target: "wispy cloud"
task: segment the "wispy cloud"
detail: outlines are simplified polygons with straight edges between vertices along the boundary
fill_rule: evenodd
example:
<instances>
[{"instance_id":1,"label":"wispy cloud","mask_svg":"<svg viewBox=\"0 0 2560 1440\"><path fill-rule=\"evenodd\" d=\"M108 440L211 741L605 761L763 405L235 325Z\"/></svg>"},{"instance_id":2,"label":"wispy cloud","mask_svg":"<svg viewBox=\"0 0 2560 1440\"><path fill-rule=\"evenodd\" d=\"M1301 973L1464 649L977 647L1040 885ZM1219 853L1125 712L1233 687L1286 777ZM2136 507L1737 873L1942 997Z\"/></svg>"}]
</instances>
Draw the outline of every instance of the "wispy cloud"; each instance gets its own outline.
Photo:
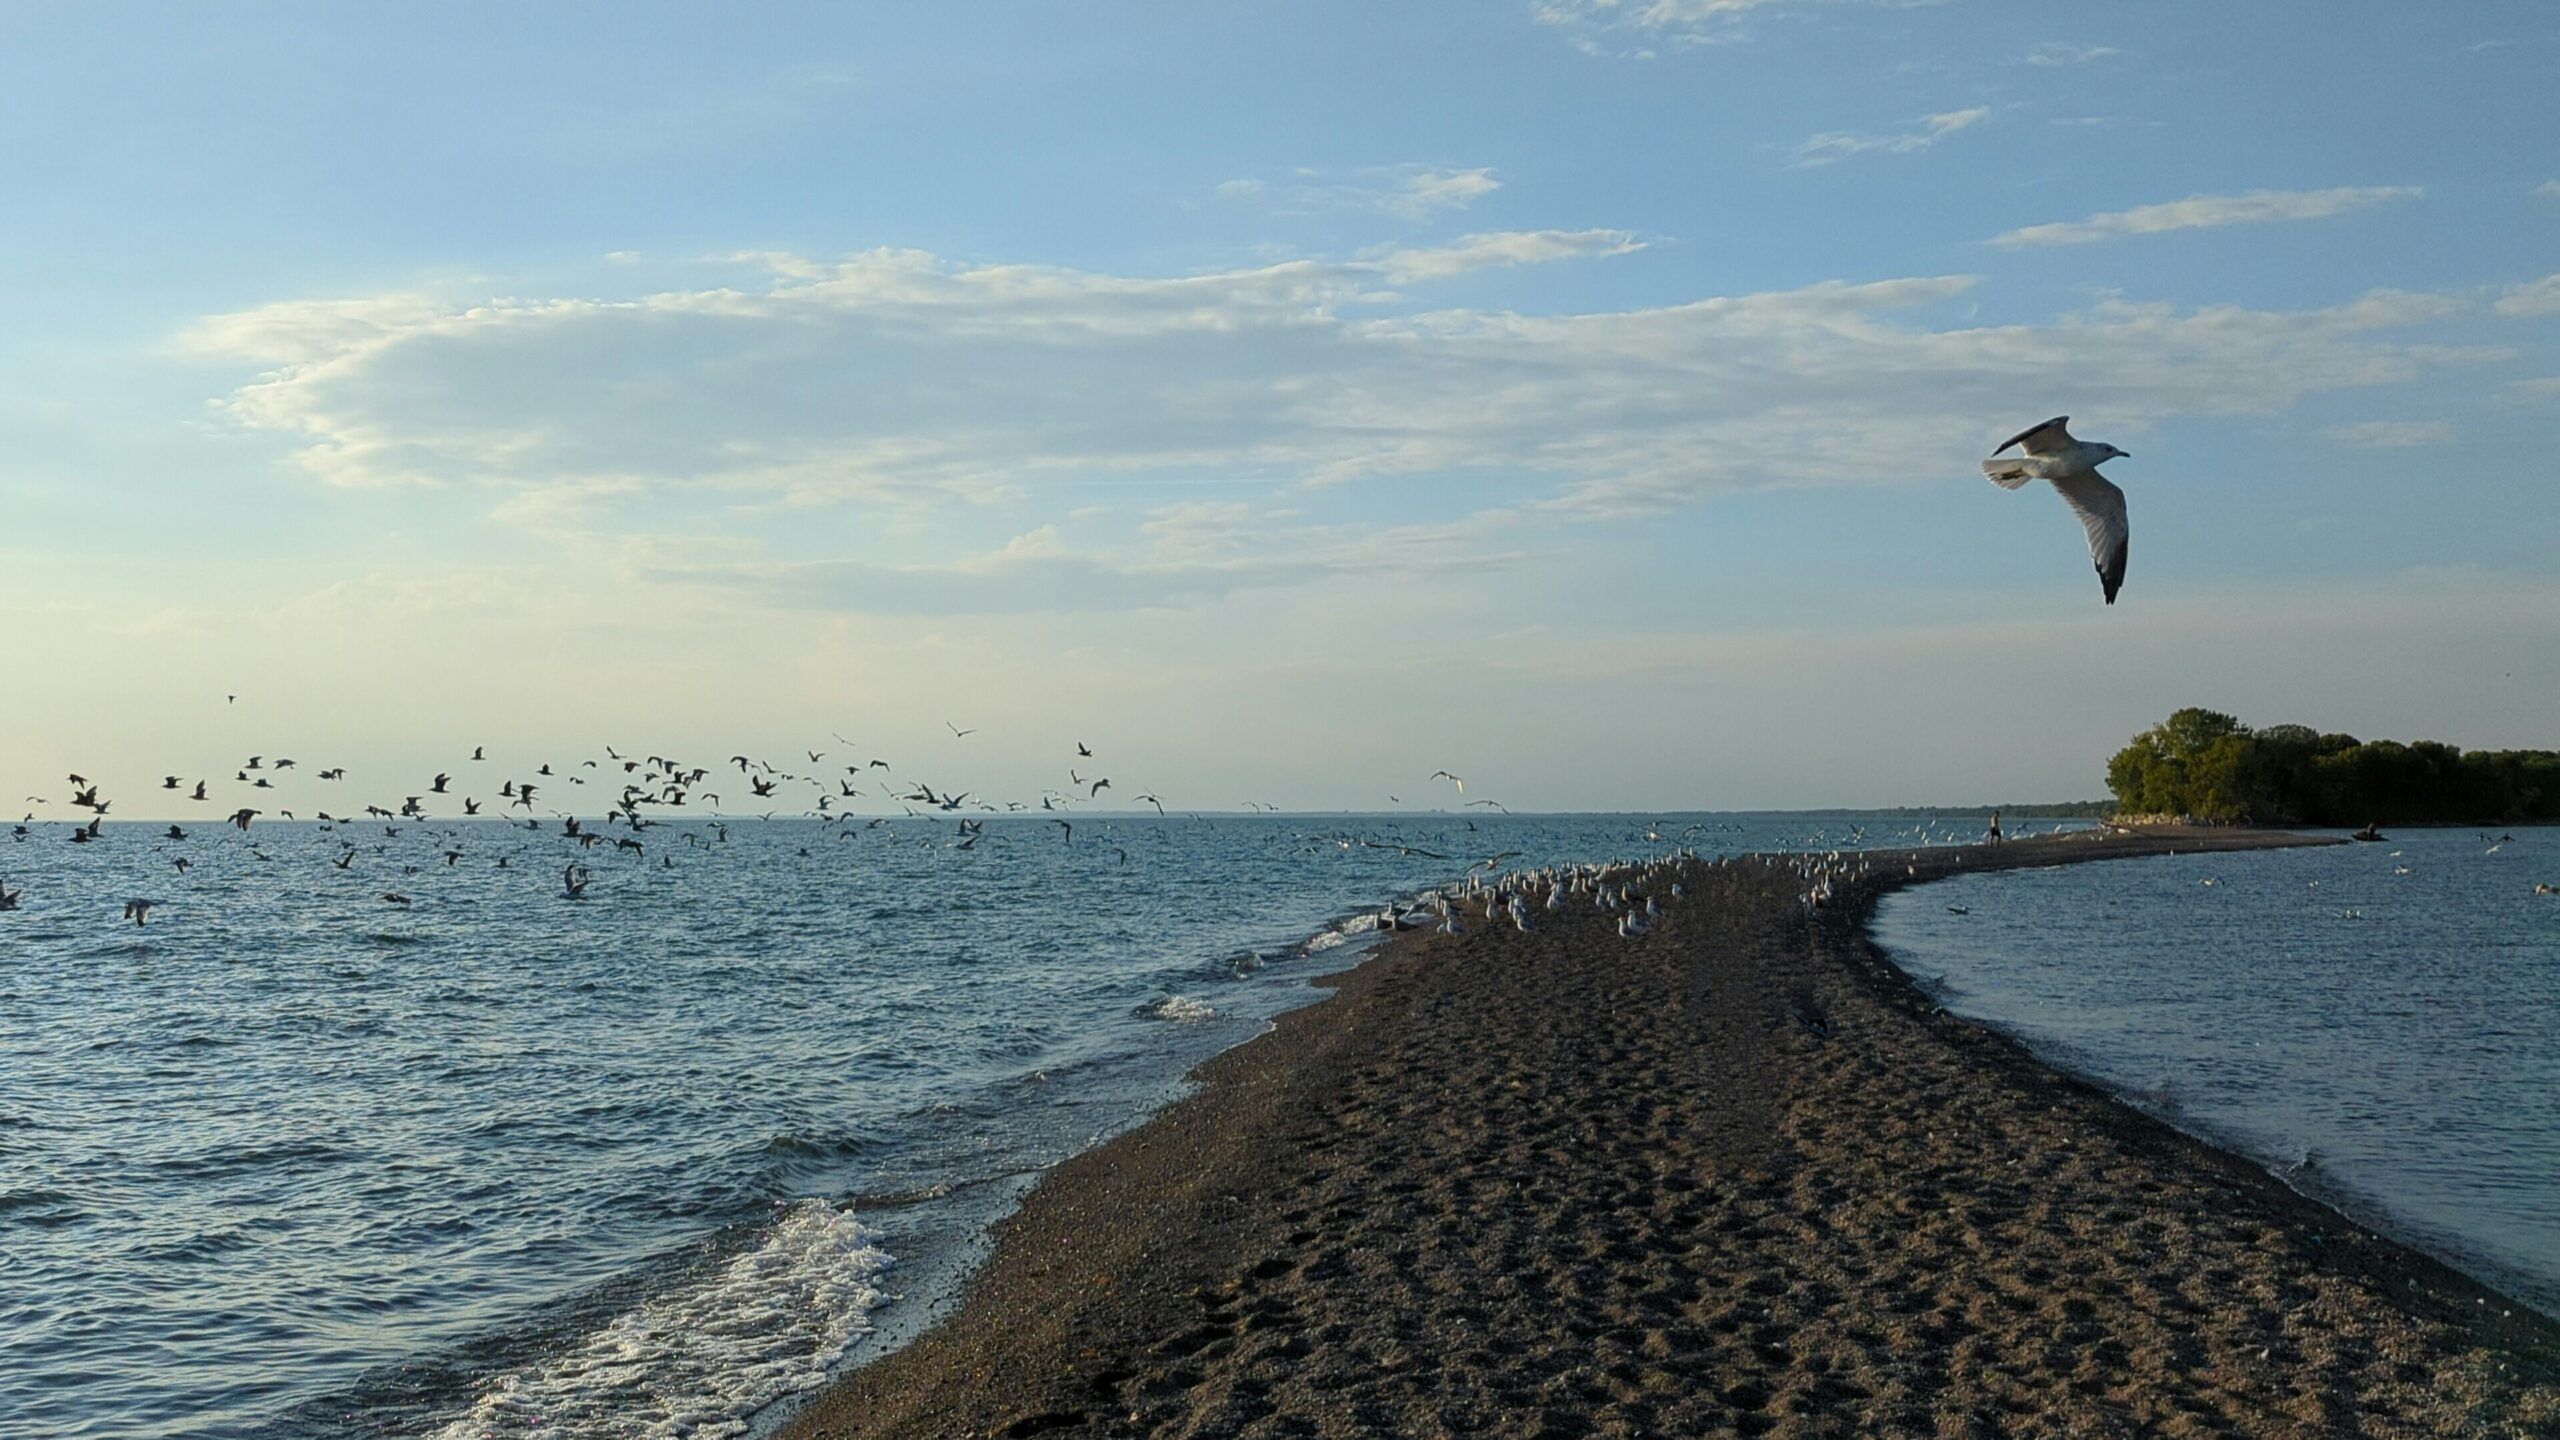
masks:
<instances>
[{"instance_id":1,"label":"wispy cloud","mask_svg":"<svg viewBox=\"0 0 2560 1440\"><path fill-rule=\"evenodd\" d=\"M2069 391L2127 435L2175 416L2279 412L2306 395L2403 381L2479 355L2392 334L2481 305L2470 297L2381 291L2345 305L2294 311L2110 301L2040 323L1973 326L1946 312L1977 282L1961 275L1844 282L1573 315L1440 306L1396 289L1493 266L1616 255L1634 244L1620 231L1480 235L1453 246L1172 277L1129 276L1037 266L960 265L918 252L878 251L837 260L771 257L760 280L612 299L535 297L478 303L288 302L207 320L189 338L199 353L258 367L220 405L237 426L277 438L309 473L332 484L478 485L519 517L564 522L647 498L653 506L845 505L899 519L962 511L1030 520L1091 501L1093 482L1328 487L1474 474L1504 476L1503 504L1602 514L1653 512L1746 487L1871 483L1964 470L2025 394Z\"/></svg>"},{"instance_id":2,"label":"wispy cloud","mask_svg":"<svg viewBox=\"0 0 2560 1440\"><path fill-rule=\"evenodd\" d=\"M1756 32L1754 21L1843 8L1914 8L1940 4L1944 0L1531 0L1529 11L1538 23L1557 29L1575 48L1592 55L1641 60L1658 58L1664 50L1679 51L1750 40Z\"/></svg>"},{"instance_id":3,"label":"wispy cloud","mask_svg":"<svg viewBox=\"0 0 2560 1440\"><path fill-rule=\"evenodd\" d=\"M2102 45L2084 45L2050 41L2035 45L2024 57L2027 64L2046 67L2068 67L2086 64L2120 54L2116 48Z\"/></svg>"},{"instance_id":4,"label":"wispy cloud","mask_svg":"<svg viewBox=\"0 0 2560 1440\"><path fill-rule=\"evenodd\" d=\"M2451 423L2441 421L2375 420L2334 427L2324 432L2329 438L2342 444L2360 448L2410 448L2447 443L2456 437Z\"/></svg>"},{"instance_id":5,"label":"wispy cloud","mask_svg":"<svg viewBox=\"0 0 2560 1440\"><path fill-rule=\"evenodd\" d=\"M1441 278L1467 271L1575 258L1615 256L1643 248L1643 244L1628 232L1604 229L1575 231L1499 232L1469 235L1448 246L1389 250L1372 263L1385 278L1400 283Z\"/></svg>"},{"instance_id":6,"label":"wispy cloud","mask_svg":"<svg viewBox=\"0 0 2560 1440\"><path fill-rule=\"evenodd\" d=\"M1602 37L1633 36L1633 44L1615 52L1633 58L1652 58L1657 43L1682 48L1742 39L1744 22L1752 13L1801 9L1833 0L1532 0L1531 13L1539 23L1562 30L1573 44L1589 53L1606 53Z\"/></svg>"},{"instance_id":7,"label":"wispy cloud","mask_svg":"<svg viewBox=\"0 0 2560 1440\"><path fill-rule=\"evenodd\" d=\"M1450 168L1404 165L1342 173L1303 168L1282 179L1237 178L1214 187L1222 199L1289 213L1368 212L1419 222L1467 206L1500 189L1504 183L1490 167Z\"/></svg>"},{"instance_id":8,"label":"wispy cloud","mask_svg":"<svg viewBox=\"0 0 2560 1440\"><path fill-rule=\"evenodd\" d=\"M2533 187L2530 193L2536 196L2552 198L2560 198L2560 178L2543 182Z\"/></svg>"},{"instance_id":9,"label":"wispy cloud","mask_svg":"<svg viewBox=\"0 0 2560 1440\"><path fill-rule=\"evenodd\" d=\"M2560 272L2540 279L2511 287L2495 302L2497 313L2513 317L2532 317L2560 312Z\"/></svg>"},{"instance_id":10,"label":"wispy cloud","mask_svg":"<svg viewBox=\"0 0 2560 1440\"><path fill-rule=\"evenodd\" d=\"M1392 213L1407 214L1419 218L1444 209L1462 208L1500 188L1502 183L1489 168L1479 168L1451 171L1426 171L1407 177L1395 201L1389 207Z\"/></svg>"},{"instance_id":11,"label":"wispy cloud","mask_svg":"<svg viewBox=\"0 0 2560 1440\"><path fill-rule=\"evenodd\" d=\"M2421 186L2384 186L2380 187L2345 187L2304 191L2259 190L2233 195L2197 195L2176 201L2093 215L2081 221L2040 224L2001 233L1987 243L2004 248L2089 243L2128 235L2321 218L2423 194Z\"/></svg>"},{"instance_id":12,"label":"wispy cloud","mask_svg":"<svg viewBox=\"0 0 2560 1440\"><path fill-rule=\"evenodd\" d=\"M1845 132L1828 132L1811 137L1796 148L1795 161L1800 166L1823 165L1867 154L1904 154L1926 149L1945 137L1989 119L1992 112L1987 105L1923 116L1915 129L1892 134L1864 135Z\"/></svg>"}]
</instances>

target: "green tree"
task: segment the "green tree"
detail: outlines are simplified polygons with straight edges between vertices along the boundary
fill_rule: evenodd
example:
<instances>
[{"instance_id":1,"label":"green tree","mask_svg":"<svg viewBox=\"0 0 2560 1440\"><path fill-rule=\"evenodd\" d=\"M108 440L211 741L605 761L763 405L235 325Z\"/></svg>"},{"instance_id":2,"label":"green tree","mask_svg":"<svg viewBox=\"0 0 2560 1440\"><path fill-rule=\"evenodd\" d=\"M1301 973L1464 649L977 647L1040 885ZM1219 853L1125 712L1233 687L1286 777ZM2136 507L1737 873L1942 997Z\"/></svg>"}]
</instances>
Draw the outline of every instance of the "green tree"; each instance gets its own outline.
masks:
<instances>
[{"instance_id":1,"label":"green tree","mask_svg":"<svg viewBox=\"0 0 2560 1440\"><path fill-rule=\"evenodd\" d=\"M2210 820L2317 824L2507 822L2560 819L2560 753L2543 751L2469 752L2438 740L2361 742L2355 736L2290 723L2255 731L2228 714L2190 706L2140 734L2109 760L2108 782L2120 812L2187 814Z\"/></svg>"},{"instance_id":2,"label":"green tree","mask_svg":"<svg viewBox=\"0 0 2560 1440\"><path fill-rule=\"evenodd\" d=\"M2234 716L2190 706L2139 735L2110 761L2108 780L2122 810L2137 813L2205 814L2232 801L2228 791L2244 751L2218 742L2246 742L2249 732Z\"/></svg>"}]
</instances>

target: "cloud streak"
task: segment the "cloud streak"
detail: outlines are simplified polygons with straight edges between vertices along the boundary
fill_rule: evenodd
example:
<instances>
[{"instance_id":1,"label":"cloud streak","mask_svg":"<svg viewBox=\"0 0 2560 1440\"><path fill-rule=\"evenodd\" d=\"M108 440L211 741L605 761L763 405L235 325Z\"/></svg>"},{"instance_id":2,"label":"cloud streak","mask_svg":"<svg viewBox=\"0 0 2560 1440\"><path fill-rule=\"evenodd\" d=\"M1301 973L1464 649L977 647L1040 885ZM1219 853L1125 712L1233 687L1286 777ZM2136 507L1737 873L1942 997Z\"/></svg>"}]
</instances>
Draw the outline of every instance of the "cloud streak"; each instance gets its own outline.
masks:
<instances>
[{"instance_id":1,"label":"cloud streak","mask_svg":"<svg viewBox=\"0 0 2560 1440\"><path fill-rule=\"evenodd\" d=\"M2346 187L2304 191L2257 190L2235 195L2195 195L2182 200L2092 215L2082 221L2039 224L2005 232L1986 242L2001 249L2091 243L2125 236L2204 228L2317 219L2424 194L2420 186Z\"/></svg>"},{"instance_id":2,"label":"cloud streak","mask_svg":"<svg viewBox=\"0 0 2560 1440\"><path fill-rule=\"evenodd\" d=\"M2332 428L2323 433L2337 442L2357 448L2413 448L2452 442L2455 438L2454 428L2445 421L2372 420Z\"/></svg>"},{"instance_id":3,"label":"cloud streak","mask_svg":"<svg viewBox=\"0 0 2560 1440\"><path fill-rule=\"evenodd\" d=\"M2498 313L2514 317L2533 317L2560 312L2560 272L2534 281L2510 287L2494 306Z\"/></svg>"},{"instance_id":4,"label":"cloud streak","mask_svg":"<svg viewBox=\"0 0 2560 1440\"><path fill-rule=\"evenodd\" d=\"M1391 250L1372 263L1379 274L1393 282L1404 283L1445 278L1472 270L1507 267L1569 259L1617 256L1643 248L1643 243L1625 231L1594 229L1577 231L1502 232L1467 236L1448 246Z\"/></svg>"},{"instance_id":5,"label":"cloud streak","mask_svg":"<svg viewBox=\"0 0 2560 1440\"><path fill-rule=\"evenodd\" d=\"M1648 59L1657 56L1656 44L1681 49L1740 41L1748 37L1747 22L1753 18L1803 12L1846 4L1885 5L1925 3L1929 0L1534 0L1529 11L1537 22L1561 31L1575 47L1591 54L1616 54L1629 58ZM1601 37L1634 36L1633 43L1612 53Z\"/></svg>"},{"instance_id":6,"label":"cloud streak","mask_svg":"<svg viewBox=\"0 0 2560 1440\"><path fill-rule=\"evenodd\" d=\"M1864 135L1845 132L1828 132L1810 137L1795 149L1795 163L1799 166L1818 166L1871 154L1907 154L1930 148L1946 137L1987 120L1992 112L1988 106L1980 106L1921 117L1916 129L1885 135Z\"/></svg>"},{"instance_id":7,"label":"cloud streak","mask_svg":"<svg viewBox=\"0 0 2560 1440\"><path fill-rule=\"evenodd\" d=\"M1216 187L1217 196L1230 202L1255 204L1279 213L1368 212L1419 223L1464 208L1502 188L1503 182L1489 166L1455 169L1406 165L1339 175L1306 168L1279 182L1247 177L1229 180Z\"/></svg>"},{"instance_id":8,"label":"cloud streak","mask_svg":"<svg viewBox=\"0 0 2560 1440\"><path fill-rule=\"evenodd\" d=\"M2033 47L2024 58L2029 65L2052 68L2075 67L2120 54L2116 48L2102 45L2081 45L2064 42L2044 42Z\"/></svg>"}]
</instances>

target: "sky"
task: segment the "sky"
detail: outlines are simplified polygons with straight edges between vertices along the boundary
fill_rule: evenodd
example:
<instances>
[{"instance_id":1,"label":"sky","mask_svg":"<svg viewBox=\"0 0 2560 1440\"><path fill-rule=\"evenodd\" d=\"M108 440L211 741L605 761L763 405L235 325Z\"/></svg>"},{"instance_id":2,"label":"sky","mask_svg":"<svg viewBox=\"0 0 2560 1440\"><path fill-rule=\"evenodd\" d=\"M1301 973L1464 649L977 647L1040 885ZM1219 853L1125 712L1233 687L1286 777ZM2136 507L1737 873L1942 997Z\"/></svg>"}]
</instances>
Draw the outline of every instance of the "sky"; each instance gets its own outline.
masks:
<instances>
[{"instance_id":1,"label":"sky","mask_svg":"<svg viewBox=\"0 0 2560 1440\"><path fill-rule=\"evenodd\" d=\"M479 744L508 765L601 754L875 754L936 787L1033 799L1085 743L1122 788L1183 808L1394 809L1456 804L1433 770L1522 811L1920 805L2101 796L2107 755L2178 706L2473 748L2560 747L2560 16L2544 3L2071 6L1967 0L1486 0L1437 4L63 6L0 4L0 786L57 815L77 770L149 816L161 774L227 776L250 754L294 754L390 804ZM2047 486L2003 493L1977 467L2002 437L2066 412L2080 435L2117 444L2134 536L2120 602L2103 606L2077 523Z\"/></svg>"}]
</instances>

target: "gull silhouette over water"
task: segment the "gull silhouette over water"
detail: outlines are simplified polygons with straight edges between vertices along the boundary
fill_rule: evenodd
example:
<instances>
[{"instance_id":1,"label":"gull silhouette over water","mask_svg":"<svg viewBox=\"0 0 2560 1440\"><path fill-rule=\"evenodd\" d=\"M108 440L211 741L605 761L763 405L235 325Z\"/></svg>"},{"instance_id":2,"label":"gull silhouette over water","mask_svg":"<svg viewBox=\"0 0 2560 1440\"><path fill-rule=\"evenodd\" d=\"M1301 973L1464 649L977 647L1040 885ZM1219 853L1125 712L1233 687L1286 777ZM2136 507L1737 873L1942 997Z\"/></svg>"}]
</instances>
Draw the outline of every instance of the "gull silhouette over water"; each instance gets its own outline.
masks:
<instances>
[{"instance_id":1,"label":"gull silhouette over water","mask_svg":"<svg viewBox=\"0 0 2560 1440\"><path fill-rule=\"evenodd\" d=\"M2066 431L2068 416L2057 416L2023 431L2003 442L1981 466L1988 479L2011 491L2041 477L2051 483L2082 522L2107 605L2114 603L2125 573L2129 534L2124 493L2098 473L2100 463L2130 454L2110 444L2077 440ZM2017 457L2003 460L2000 456L2014 446L2022 453Z\"/></svg>"}]
</instances>

